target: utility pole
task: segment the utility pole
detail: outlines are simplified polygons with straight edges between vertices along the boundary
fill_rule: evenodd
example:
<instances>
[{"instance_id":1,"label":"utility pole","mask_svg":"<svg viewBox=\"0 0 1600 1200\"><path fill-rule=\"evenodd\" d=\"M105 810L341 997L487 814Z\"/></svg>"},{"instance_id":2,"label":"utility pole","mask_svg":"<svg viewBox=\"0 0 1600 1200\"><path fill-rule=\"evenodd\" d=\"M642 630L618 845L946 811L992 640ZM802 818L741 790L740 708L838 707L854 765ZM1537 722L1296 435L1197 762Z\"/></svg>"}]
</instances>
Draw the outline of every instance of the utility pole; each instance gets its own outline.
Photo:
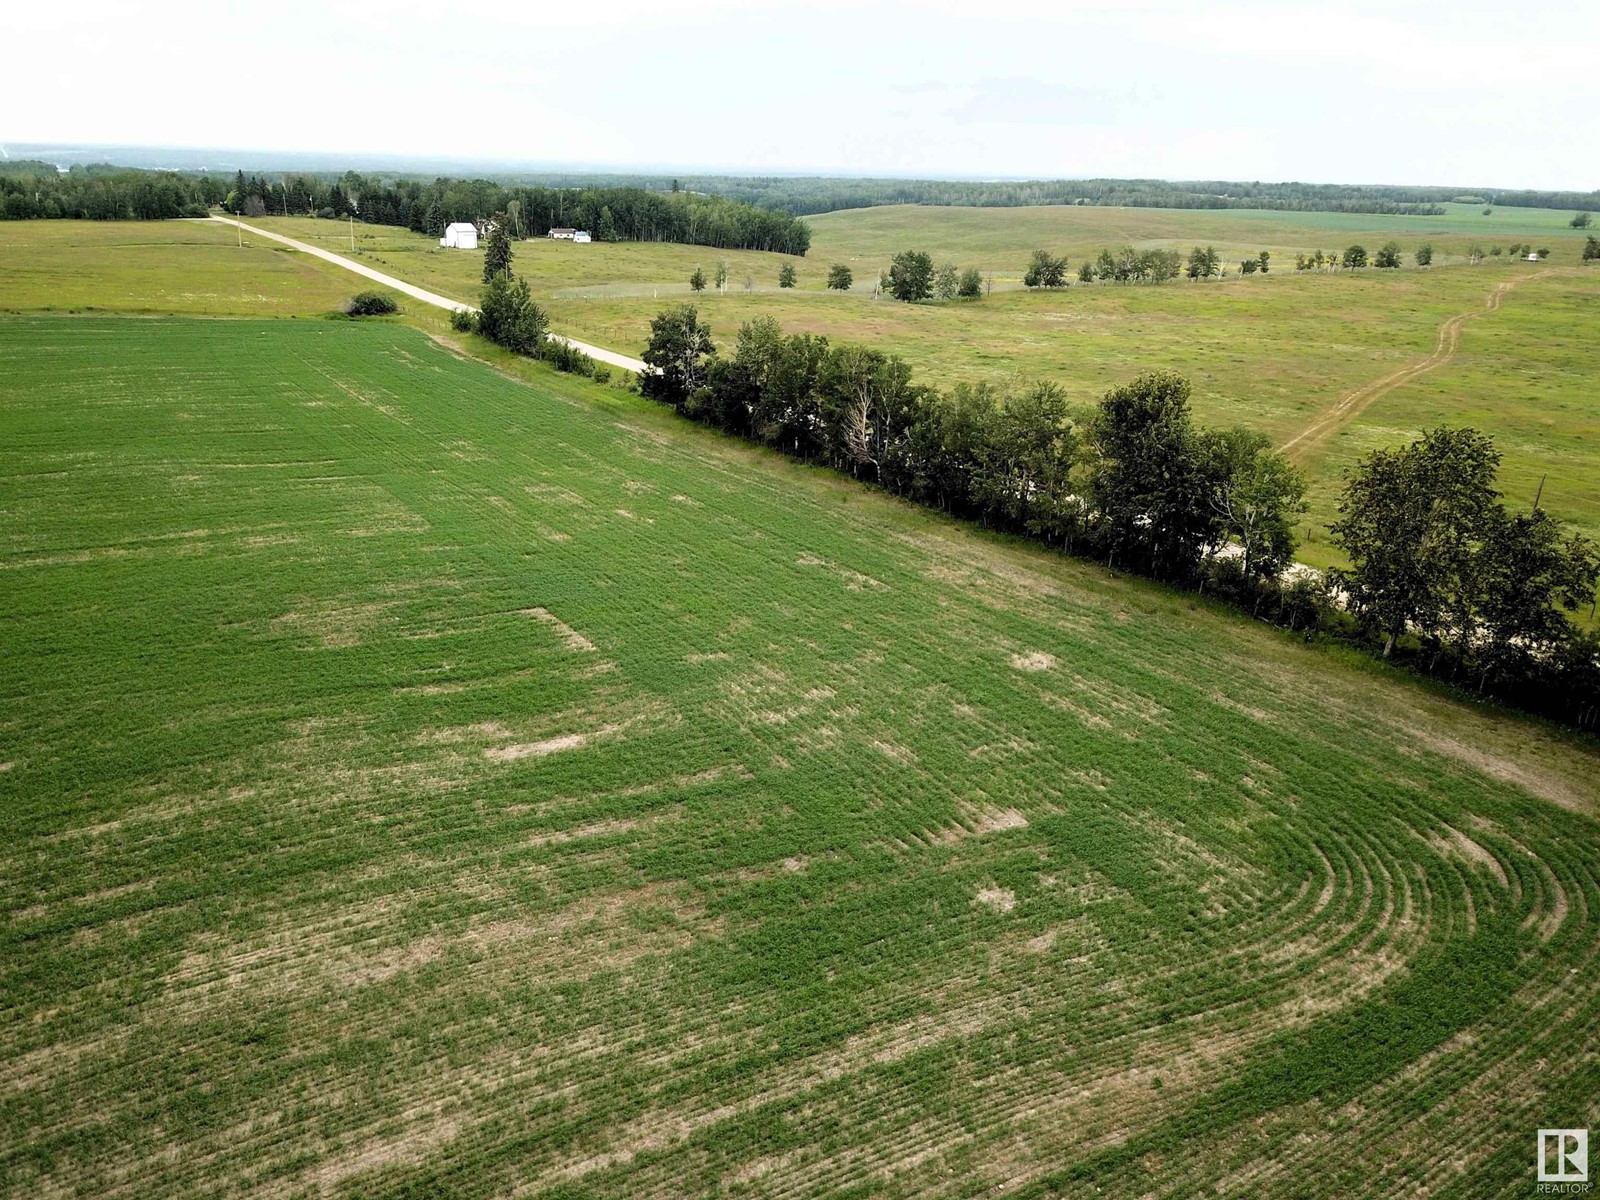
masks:
<instances>
[{"instance_id":1,"label":"utility pole","mask_svg":"<svg viewBox=\"0 0 1600 1200\"><path fill-rule=\"evenodd\" d=\"M1533 510L1537 511L1539 508L1543 487L1548 474L1542 474L1540 482L1538 486L1533 504Z\"/></svg>"},{"instance_id":2,"label":"utility pole","mask_svg":"<svg viewBox=\"0 0 1600 1200\"><path fill-rule=\"evenodd\" d=\"M353 231L353 213L349 214L350 226L350 242L352 254L355 252L355 243Z\"/></svg>"}]
</instances>

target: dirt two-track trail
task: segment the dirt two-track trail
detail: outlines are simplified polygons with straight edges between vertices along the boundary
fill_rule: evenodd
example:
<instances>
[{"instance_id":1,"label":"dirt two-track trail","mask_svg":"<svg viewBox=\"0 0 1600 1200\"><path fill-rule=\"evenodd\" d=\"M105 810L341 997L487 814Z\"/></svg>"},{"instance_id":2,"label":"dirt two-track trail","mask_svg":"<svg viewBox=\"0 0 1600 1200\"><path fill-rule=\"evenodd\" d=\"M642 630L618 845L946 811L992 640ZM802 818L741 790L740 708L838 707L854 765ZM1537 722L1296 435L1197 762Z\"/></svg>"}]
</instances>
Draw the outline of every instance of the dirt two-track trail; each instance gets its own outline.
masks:
<instances>
[{"instance_id":1,"label":"dirt two-track trail","mask_svg":"<svg viewBox=\"0 0 1600 1200\"><path fill-rule=\"evenodd\" d=\"M1490 291L1483 307L1451 317L1440 325L1436 347L1429 356L1346 394L1331 408L1281 446L1281 450L1295 460L1302 460L1341 427L1356 417L1374 402L1395 389L1440 368L1452 360L1458 351L1462 329L1471 318L1498 310L1506 296L1525 279L1548 274L1547 270L1520 279L1501 282Z\"/></svg>"}]
</instances>

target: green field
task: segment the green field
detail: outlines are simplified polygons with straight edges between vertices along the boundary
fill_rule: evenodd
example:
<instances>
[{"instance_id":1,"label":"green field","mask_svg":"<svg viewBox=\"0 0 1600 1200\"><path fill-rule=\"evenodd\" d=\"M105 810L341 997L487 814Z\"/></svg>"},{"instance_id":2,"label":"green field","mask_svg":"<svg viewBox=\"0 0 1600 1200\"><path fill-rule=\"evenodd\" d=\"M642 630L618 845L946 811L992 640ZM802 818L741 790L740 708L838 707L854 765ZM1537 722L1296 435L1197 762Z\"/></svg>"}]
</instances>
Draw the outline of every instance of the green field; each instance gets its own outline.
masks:
<instances>
[{"instance_id":1,"label":"green field","mask_svg":"<svg viewBox=\"0 0 1600 1200\"><path fill-rule=\"evenodd\" d=\"M1535 1129L1600 1125L1600 751L1453 700L1176 594L966 528L690 426L632 396L523 365L512 378L395 322L0 317L0 834L5 919L0 969L0 1192L7 1196L979 1196L1522 1196L1532 1188Z\"/></svg>"},{"instance_id":2,"label":"green field","mask_svg":"<svg viewBox=\"0 0 1600 1200\"><path fill-rule=\"evenodd\" d=\"M1583 235L1564 226L1568 215L1540 210L1455 211L1437 218L1071 207L991 209L895 207L847 211L812 218L815 246L804 260L751 252L729 254L730 290L695 298L724 348L752 316L774 316L787 329L869 344L904 356L927 382L1052 378L1084 405L1143 369L1170 367L1194 380L1196 412L1208 424L1244 423L1285 442L1357 390L1431 354L1446 320L1473 312L1447 368L1391 391L1301 456L1313 484L1301 558L1319 567L1338 560L1324 533L1345 473L1362 451L1406 440L1432 424L1471 421L1496 437L1507 458L1501 482L1515 503L1529 504L1544 479L1544 506L1594 536L1600 536L1600 421L1589 329L1600 306L1600 270L1577 265ZM582 246L542 240L517 244L517 262L559 330L627 354L643 353L652 316L668 305L693 299L685 280L697 264L711 271L719 252L702 247L626 244ZM1159 286L1077 285L1056 294L1029 294L1016 283L1032 247L1046 244L1080 259L1123 241L1141 246L1215 243L1231 259L1269 247L1278 268L1265 276L1218 281ZM984 301L908 306L871 298L872 283L894 252L910 246L997 273L997 290ZM469 301L480 287L481 253L452 251L404 230L355 227L358 257L403 278ZM1363 241L1371 251L1391 236L1409 251L1428 239L1442 264L1429 270L1295 275L1294 253ZM349 253L349 227L315 219L262 219L262 226ZM1541 265L1490 258L1473 267L1461 259L1470 243L1510 245L1514 238L1552 247L1552 259ZM825 291L825 269L833 261L853 262L859 287L846 295ZM775 287L778 264L797 261L801 286L791 292ZM1503 284L1513 285L1499 310L1484 312L1487 299Z\"/></svg>"},{"instance_id":3,"label":"green field","mask_svg":"<svg viewBox=\"0 0 1600 1200\"><path fill-rule=\"evenodd\" d=\"M355 277L282 247L241 252L236 231L211 221L144 222L0 221L0 311L105 311L146 314L285 316L331 311L352 294Z\"/></svg>"}]
</instances>

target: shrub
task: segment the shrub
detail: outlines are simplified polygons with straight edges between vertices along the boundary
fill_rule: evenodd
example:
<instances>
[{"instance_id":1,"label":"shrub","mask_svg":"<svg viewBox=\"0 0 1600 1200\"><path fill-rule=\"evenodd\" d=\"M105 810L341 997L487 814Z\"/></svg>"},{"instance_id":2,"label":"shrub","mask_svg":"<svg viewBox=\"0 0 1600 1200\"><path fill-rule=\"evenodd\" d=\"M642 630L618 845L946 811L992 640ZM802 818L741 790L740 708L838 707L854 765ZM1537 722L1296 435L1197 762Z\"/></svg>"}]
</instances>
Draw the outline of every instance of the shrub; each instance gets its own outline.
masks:
<instances>
[{"instance_id":1,"label":"shrub","mask_svg":"<svg viewBox=\"0 0 1600 1200\"><path fill-rule=\"evenodd\" d=\"M560 371L585 377L596 378L601 368L592 357L563 340L551 339L546 344L543 357ZM605 378L609 378L608 370Z\"/></svg>"},{"instance_id":2,"label":"shrub","mask_svg":"<svg viewBox=\"0 0 1600 1200\"><path fill-rule=\"evenodd\" d=\"M392 296L387 293L376 291L365 291L356 294L345 306L346 313L353 317L390 315L399 312L397 303Z\"/></svg>"},{"instance_id":3,"label":"shrub","mask_svg":"<svg viewBox=\"0 0 1600 1200\"><path fill-rule=\"evenodd\" d=\"M477 324L475 314L466 309L454 309L450 318L451 327L455 332L466 333L476 332Z\"/></svg>"}]
</instances>

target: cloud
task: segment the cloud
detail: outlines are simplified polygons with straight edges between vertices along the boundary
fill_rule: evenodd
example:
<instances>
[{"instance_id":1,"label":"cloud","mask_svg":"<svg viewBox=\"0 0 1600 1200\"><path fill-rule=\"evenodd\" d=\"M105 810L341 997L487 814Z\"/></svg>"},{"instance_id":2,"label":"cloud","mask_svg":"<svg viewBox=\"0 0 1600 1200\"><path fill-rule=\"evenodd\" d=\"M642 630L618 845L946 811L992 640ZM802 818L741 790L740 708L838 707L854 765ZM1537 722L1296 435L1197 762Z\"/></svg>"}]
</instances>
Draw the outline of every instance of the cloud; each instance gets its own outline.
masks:
<instances>
[{"instance_id":1,"label":"cloud","mask_svg":"<svg viewBox=\"0 0 1600 1200\"><path fill-rule=\"evenodd\" d=\"M1116 123L1131 109L1140 107L1132 91L1097 87L1081 87L1022 76L984 79L971 88L941 113L946 119L962 124L986 122L1020 126L1035 125L1107 125Z\"/></svg>"}]
</instances>

